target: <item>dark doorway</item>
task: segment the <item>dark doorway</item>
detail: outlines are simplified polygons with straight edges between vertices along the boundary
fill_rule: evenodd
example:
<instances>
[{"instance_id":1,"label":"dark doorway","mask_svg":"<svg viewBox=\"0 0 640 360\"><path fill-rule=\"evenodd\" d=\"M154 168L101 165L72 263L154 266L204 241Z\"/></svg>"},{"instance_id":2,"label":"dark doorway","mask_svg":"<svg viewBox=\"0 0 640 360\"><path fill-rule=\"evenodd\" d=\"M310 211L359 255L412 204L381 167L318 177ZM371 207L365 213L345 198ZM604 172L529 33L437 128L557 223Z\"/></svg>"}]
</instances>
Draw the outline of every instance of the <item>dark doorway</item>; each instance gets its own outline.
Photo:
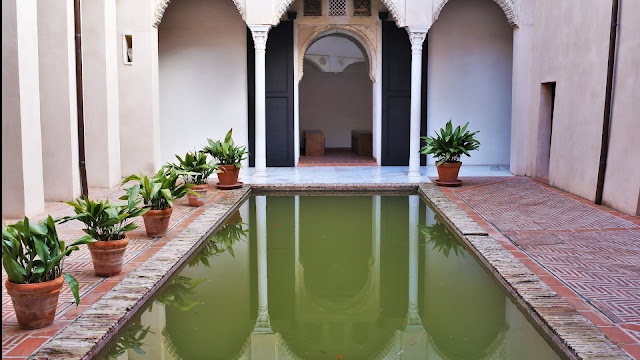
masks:
<instances>
[{"instance_id":1,"label":"dark doorway","mask_svg":"<svg viewBox=\"0 0 640 360\"><path fill-rule=\"evenodd\" d=\"M555 82L541 83L540 104L538 130L538 149L535 173L537 178L548 179L551 153L552 133L553 119L555 100L556 86Z\"/></svg>"},{"instance_id":2,"label":"dark doorway","mask_svg":"<svg viewBox=\"0 0 640 360\"><path fill-rule=\"evenodd\" d=\"M382 59L383 63L382 96L382 155L381 164L387 166L407 166L409 162L411 74L411 45L406 29L397 27L393 21L382 21ZM421 136L426 136L426 118L427 50L427 40L425 40L423 47L421 110ZM422 155L420 162L423 167L426 163L426 156Z\"/></svg>"},{"instance_id":3,"label":"dark doorway","mask_svg":"<svg viewBox=\"0 0 640 360\"><path fill-rule=\"evenodd\" d=\"M294 165L293 84L293 21L282 21L279 25L269 31L266 50L266 158L268 167L289 166ZM254 152L255 148L255 64L254 45L250 30L247 28L247 57L248 91L249 149L251 154L249 158L250 166L255 166Z\"/></svg>"}]
</instances>

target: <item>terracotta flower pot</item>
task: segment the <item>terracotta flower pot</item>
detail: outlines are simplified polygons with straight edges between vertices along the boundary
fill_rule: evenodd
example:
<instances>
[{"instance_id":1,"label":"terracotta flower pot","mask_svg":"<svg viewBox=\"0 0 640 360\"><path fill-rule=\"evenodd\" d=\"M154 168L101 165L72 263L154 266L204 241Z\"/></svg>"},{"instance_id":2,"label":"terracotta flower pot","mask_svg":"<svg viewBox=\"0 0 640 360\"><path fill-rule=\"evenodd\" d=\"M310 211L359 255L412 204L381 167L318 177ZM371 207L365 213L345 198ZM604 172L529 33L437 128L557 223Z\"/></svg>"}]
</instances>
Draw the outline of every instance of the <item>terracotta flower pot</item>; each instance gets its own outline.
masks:
<instances>
[{"instance_id":1,"label":"terracotta flower pot","mask_svg":"<svg viewBox=\"0 0 640 360\"><path fill-rule=\"evenodd\" d=\"M219 181L219 185L233 185L237 184L238 180L239 170L241 170L234 165L221 165L221 172L217 174Z\"/></svg>"},{"instance_id":2,"label":"terracotta flower pot","mask_svg":"<svg viewBox=\"0 0 640 360\"><path fill-rule=\"evenodd\" d=\"M457 179L460 167L462 163L461 162L449 163L446 162L438 166L436 161L437 170L439 177L439 182L444 183L453 183L457 182Z\"/></svg>"},{"instance_id":3,"label":"terracotta flower pot","mask_svg":"<svg viewBox=\"0 0 640 360\"><path fill-rule=\"evenodd\" d=\"M198 196L190 193L188 194L189 206L195 207L199 207L204 205L206 201L206 196L209 186L208 184L203 184L201 185L193 185L190 189L202 196Z\"/></svg>"},{"instance_id":4,"label":"terracotta flower pot","mask_svg":"<svg viewBox=\"0 0 640 360\"><path fill-rule=\"evenodd\" d=\"M118 274L122 271L124 254L130 238L126 237L120 240L104 241L97 241L88 245L92 257L95 273L98 276L110 276Z\"/></svg>"},{"instance_id":5,"label":"terracotta flower pot","mask_svg":"<svg viewBox=\"0 0 640 360\"><path fill-rule=\"evenodd\" d=\"M6 280L5 284L7 291L11 298L19 326L24 329L37 329L49 326L54 322L58 299L64 279L62 275L57 278L47 282L28 284L16 284Z\"/></svg>"},{"instance_id":6,"label":"terracotta flower pot","mask_svg":"<svg viewBox=\"0 0 640 360\"><path fill-rule=\"evenodd\" d=\"M142 215L145 225L146 232L148 236L162 236L166 235L168 229L170 217L174 208L169 208L162 210L150 210L146 213Z\"/></svg>"}]
</instances>

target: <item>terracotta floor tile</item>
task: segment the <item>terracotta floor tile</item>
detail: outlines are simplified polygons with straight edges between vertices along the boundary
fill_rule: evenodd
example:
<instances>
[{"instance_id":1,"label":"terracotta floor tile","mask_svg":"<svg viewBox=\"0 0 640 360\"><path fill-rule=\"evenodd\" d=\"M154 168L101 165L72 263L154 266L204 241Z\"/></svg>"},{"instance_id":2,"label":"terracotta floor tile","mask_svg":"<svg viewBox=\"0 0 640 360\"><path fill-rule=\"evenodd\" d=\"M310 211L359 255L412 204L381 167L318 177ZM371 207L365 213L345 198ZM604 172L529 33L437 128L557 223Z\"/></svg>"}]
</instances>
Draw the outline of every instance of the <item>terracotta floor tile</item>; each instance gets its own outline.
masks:
<instances>
[{"instance_id":1,"label":"terracotta floor tile","mask_svg":"<svg viewBox=\"0 0 640 360\"><path fill-rule=\"evenodd\" d=\"M634 344L636 343L635 339L630 336L627 332L617 327L598 326L598 328L613 341L619 344Z\"/></svg>"},{"instance_id":2,"label":"terracotta floor tile","mask_svg":"<svg viewBox=\"0 0 640 360\"><path fill-rule=\"evenodd\" d=\"M6 356L28 356L30 355L41 346L50 338L46 337L28 337L6 354Z\"/></svg>"}]
</instances>

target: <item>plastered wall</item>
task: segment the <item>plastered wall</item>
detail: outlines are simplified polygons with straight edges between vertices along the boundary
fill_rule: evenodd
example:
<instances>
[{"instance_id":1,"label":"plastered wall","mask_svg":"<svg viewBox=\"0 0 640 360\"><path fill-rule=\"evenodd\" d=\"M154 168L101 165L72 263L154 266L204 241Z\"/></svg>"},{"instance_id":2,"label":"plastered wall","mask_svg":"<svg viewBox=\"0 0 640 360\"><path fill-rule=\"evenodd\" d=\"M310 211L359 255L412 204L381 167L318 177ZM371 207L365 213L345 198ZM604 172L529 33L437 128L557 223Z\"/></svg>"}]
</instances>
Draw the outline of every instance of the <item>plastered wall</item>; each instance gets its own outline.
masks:
<instances>
[{"instance_id":1,"label":"plastered wall","mask_svg":"<svg viewBox=\"0 0 640 360\"><path fill-rule=\"evenodd\" d=\"M442 128L450 118L454 125L463 125L469 121L469 130L480 131L477 137L481 144L480 149L471 153L471 157L462 156L461 160L463 164L476 165L508 165L510 159L512 67L512 40L513 28L509 25L502 9L491 0L452 0L447 3L429 31L427 40L428 54L428 70L427 121L428 134L433 135L435 130Z\"/></svg>"},{"instance_id":2,"label":"plastered wall","mask_svg":"<svg viewBox=\"0 0 640 360\"><path fill-rule=\"evenodd\" d=\"M206 138L223 139L228 129L233 128L233 137L236 143L244 145L248 143L247 113L246 26L233 2L225 0L182 0L173 2L167 10L159 27L159 65L161 162L176 161L174 155L201 148L206 142Z\"/></svg>"}]
</instances>

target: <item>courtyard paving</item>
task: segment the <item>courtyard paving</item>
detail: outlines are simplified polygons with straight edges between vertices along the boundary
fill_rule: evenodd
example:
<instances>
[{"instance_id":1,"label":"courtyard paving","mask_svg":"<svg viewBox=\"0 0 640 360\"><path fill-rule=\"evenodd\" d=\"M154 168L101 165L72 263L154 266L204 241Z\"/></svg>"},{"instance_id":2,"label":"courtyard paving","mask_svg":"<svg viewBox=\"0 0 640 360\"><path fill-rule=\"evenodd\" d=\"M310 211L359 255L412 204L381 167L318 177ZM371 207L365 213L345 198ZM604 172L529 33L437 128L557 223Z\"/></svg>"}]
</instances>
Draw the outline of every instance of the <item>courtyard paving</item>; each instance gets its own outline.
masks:
<instances>
[{"instance_id":1,"label":"courtyard paving","mask_svg":"<svg viewBox=\"0 0 640 360\"><path fill-rule=\"evenodd\" d=\"M640 359L640 219L600 206L532 179L511 176L506 167L481 167L465 166L460 173L465 185L458 188L440 188L490 234L610 338L635 358ZM33 331L18 329L10 300L4 286L6 275L2 272L2 357L9 359L24 359L42 346L141 264L147 260L221 197L224 192L211 187L206 206L199 208L188 207L185 200L178 200L173 213L170 232L163 238L148 238L142 227L129 234L132 241L127 249L123 274L108 278L94 276L89 253L86 248L74 253L65 263L65 270L79 279L82 298L80 307L72 306L70 290L65 286L61 295L55 322L51 327ZM243 169L240 180L246 183L337 184L409 183L430 182L429 178L436 175L435 167L422 167L422 176L418 178L407 178L407 167L338 167L325 166L302 168L268 168L268 178L252 178L253 169ZM62 239L72 239L81 236L81 224L70 222L57 227ZM117 189L91 189L90 196L96 199L117 199L124 191ZM56 217L72 214L72 208L61 202L47 203L46 211ZM3 219L3 223L11 223L15 219ZM31 218L37 221L47 215Z\"/></svg>"}]
</instances>

